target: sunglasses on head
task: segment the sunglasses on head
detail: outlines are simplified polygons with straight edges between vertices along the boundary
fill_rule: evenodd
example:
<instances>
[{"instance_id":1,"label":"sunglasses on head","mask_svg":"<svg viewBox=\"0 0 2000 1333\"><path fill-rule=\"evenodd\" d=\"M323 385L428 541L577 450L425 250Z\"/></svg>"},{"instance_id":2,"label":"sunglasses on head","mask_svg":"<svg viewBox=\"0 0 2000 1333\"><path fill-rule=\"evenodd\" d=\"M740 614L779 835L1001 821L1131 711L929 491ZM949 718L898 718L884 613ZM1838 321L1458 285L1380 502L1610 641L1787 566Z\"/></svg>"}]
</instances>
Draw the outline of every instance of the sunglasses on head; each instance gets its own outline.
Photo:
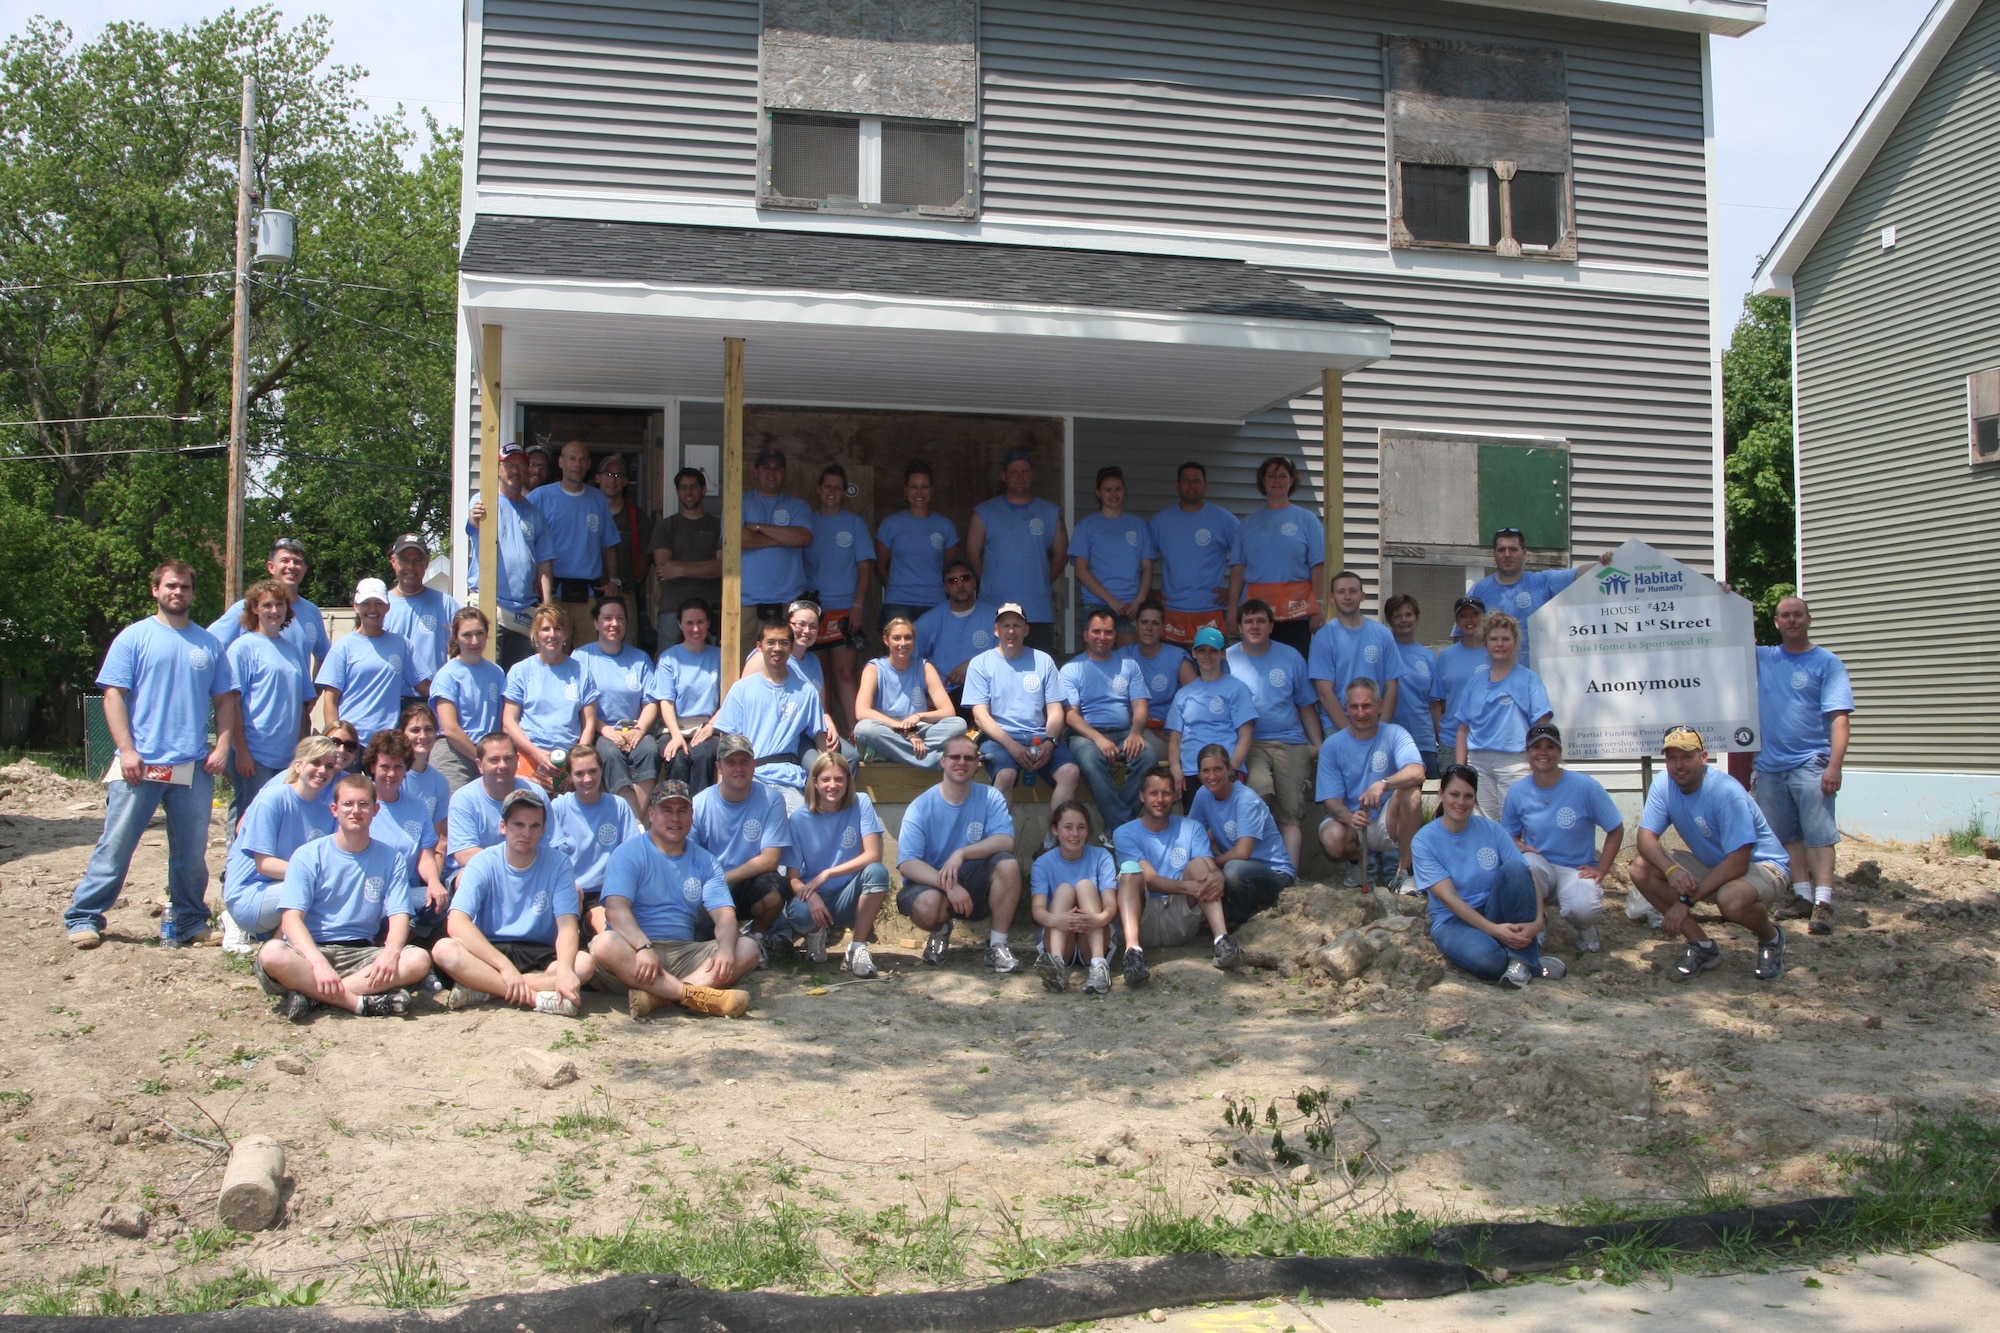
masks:
<instances>
[{"instance_id":1,"label":"sunglasses on head","mask_svg":"<svg viewBox=\"0 0 2000 1333\"><path fill-rule=\"evenodd\" d=\"M1492 541L1497 542L1503 538L1512 538L1524 541L1524 532L1517 527L1502 527L1494 531Z\"/></svg>"},{"instance_id":2,"label":"sunglasses on head","mask_svg":"<svg viewBox=\"0 0 2000 1333\"><path fill-rule=\"evenodd\" d=\"M1476 790L1479 779L1477 771L1468 765L1454 763L1444 766L1440 775L1441 785L1456 778L1465 780Z\"/></svg>"}]
</instances>

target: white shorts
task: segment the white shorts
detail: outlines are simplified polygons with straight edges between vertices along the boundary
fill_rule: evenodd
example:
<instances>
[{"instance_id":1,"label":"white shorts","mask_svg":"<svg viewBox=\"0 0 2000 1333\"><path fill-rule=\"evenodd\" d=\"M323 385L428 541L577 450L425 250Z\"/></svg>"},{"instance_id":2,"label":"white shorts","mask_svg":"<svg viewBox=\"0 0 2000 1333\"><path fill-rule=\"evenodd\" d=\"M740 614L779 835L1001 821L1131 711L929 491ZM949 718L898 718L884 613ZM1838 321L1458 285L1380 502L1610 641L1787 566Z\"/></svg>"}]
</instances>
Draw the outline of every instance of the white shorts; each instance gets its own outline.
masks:
<instances>
[{"instance_id":1,"label":"white shorts","mask_svg":"<svg viewBox=\"0 0 2000 1333\"><path fill-rule=\"evenodd\" d=\"M1545 902L1557 905L1560 914L1574 926L1594 925L1602 914L1603 892L1601 883L1582 877L1578 869L1553 863L1538 853L1524 853L1524 859L1531 872L1538 891Z\"/></svg>"}]
</instances>

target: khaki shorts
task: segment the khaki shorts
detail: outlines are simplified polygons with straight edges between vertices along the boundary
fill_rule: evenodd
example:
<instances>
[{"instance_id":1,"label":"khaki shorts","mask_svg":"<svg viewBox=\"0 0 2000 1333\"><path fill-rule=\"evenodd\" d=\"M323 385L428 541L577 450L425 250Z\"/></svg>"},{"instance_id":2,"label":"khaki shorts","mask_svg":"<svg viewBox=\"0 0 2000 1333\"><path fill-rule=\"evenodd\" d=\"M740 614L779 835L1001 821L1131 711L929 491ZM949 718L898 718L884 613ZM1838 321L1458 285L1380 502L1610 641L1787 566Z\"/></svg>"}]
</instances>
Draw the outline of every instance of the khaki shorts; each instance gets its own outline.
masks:
<instances>
[{"instance_id":1,"label":"khaki shorts","mask_svg":"<svg viewBox=\"0 0 2000 1333\"><path fill-rule=\"evenodd\" d=\"M319 950L340 977L346 977L372 964L381 953L381 947L374 944L335 944L318 944ZM254 964L254 972L260 988L269 996L281 997L289 993L289 988L268 975L264 968L260 948ZM287 941L278 940L286 948L292 947Z\"/></svg>"},{"instance_id":2,"label":"khaki shorts","mask_svg":"<svg viewBox=\"0 0 2000 1333\"><path fill-rule=\"evenodd\" d=\"M1767 908L1773 907L1784 901L1790 890L1786 871L1774 863L1753 861L1743 877L1756 893L1760 902ZM1670 851L1670 857L1675 864L1687 870L1699 880L1706 878L1714 868L1703 863L1690 852L1685 849Z\"/></svg>"},{"instance_id":3,"label":"khaki shorts","mask_svg":"<svg viewBox=\"0 0 2000 1333\"><path fill-rule=\"evenodd\" d=\"M716 946L713 940L696 942L655 939L652 943L653 951L663 970L678 979L686 979L715 956ZM630 987L607 968L600 965L591 980L591 986L600 991L612 994L628 994Z\"/></svg>"},{"instance_id":4,"label":"khaki shorts","mask_svg":"<svg viewBox=\"0 0 2000 1333\"><path fill-rule=\"evenodd\" d=\"M1190 898L1180 895L1157 897L1148 894L1141 915L1138 944L1141 949L1186 945L1204 939L1206 924L1200 905Z\"/></svg>"},{"instance_id":5,"label":"khaki shorts","mask_svg":"<svg viewBox=\"0 0 2000 1333\"><path fill-rule=\"evenodd\" d=\"M1271 804L1277 823L1298 825L1303 822L1307 799L1307 789L1316 760L1311 745L1269 741L1253 741L1248 758L1248 786Z\"/></svg>"}]
</instances>

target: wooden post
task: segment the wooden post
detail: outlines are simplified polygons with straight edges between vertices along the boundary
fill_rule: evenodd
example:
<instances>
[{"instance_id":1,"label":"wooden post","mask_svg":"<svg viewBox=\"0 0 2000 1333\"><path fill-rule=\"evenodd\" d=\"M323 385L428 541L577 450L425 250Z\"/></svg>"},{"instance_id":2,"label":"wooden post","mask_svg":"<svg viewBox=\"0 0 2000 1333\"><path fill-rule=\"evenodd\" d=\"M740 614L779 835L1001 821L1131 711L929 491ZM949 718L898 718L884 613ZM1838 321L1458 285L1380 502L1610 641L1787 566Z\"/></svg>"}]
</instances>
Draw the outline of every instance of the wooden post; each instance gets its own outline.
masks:
<instances>
[{"instance_id":1,"label":"wooden post","mask_svg":"<svg viewBox=\"0 0 2000 1333\"><path fill-rule=\"evenodd\" d=\"M1344 535L1345 484L1344 475L1344 411L1343 372L1335 367L1323 371L1323 521L1325 545L1324 556L1328 592L1323 611L1328 621L1334 617L1330 592L1333 578L1346 566Z\"/></svg>"},{"instance_id":2,"label":"wooden post","mask_svg":"<svg viewBox=\"0 0 2000 1333\"><path fill-rule=\"evenodd\" d=\"M499 487L499 450L502 426L502 326L490 323L483 326L479 374L480 390L480 494L485 516L477 531L477 549L481 580L477 603L491 621L496 614L499 573L497 567L497 538ZM499 628L495 623L492 636L494 660L498 660Z\"/></svg>"},{"instance_id":3,"label":"wooden post","mask_svg":"<svg viewBox=\"0 0 2000 1333\"><path fill-rule=\"evenodd\" d=\"M255 79L245 75L242 85L239 138L237 209L231 371L231 400L228 448L225 536L224 603L231 606L241 595L243 566L245 463L247 415L247 363L249 332L249 285L252 177L254 170L254 127L256 91Z\"/></svg>"},{"instance_id":4,"label":"wooden post","mask_svg":"<svg viewBox=\"0 0 2000 1333\"><path fill-rule=\"evenodd\" d=\"M719 644L721 651L721 683L724 693L739 675L743 652L741 644L744 625L742 594L744 467L743 364L744 338L728 337L724 340L724 404L722 454L720 467L722 486L722 600Z\"/></svg>"}]
</instances>

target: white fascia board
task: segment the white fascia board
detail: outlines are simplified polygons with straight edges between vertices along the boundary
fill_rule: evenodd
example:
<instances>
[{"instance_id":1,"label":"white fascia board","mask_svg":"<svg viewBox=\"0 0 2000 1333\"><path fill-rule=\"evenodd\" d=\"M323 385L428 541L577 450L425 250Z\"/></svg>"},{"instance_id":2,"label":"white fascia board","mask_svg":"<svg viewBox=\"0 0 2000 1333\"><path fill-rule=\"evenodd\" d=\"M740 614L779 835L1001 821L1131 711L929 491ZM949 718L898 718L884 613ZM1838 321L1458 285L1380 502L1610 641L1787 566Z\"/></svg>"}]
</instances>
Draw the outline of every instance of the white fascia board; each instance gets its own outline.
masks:
<instances>
[{"instance_id":1,"label":"white fascia board","mask_svg":"<svg viewBox=\"0 0 2000 1333\"><path fill-rule=\"evenodd\" d=\"M1735 37L1748 34L1766 23L1766 0L1466 0L1475 5L1644 26Z\"/></svg>"},{"instance_id":2,"label":"white fascia board","mask_svg":"<svg viewBox=\"0 0 2000 1333\"><path fill-rule=\"evenodd\" d=\"M585 313L735 324L790 324L1001 337L1043 337L1313 355L1349 370L1389 356L1392 330L1383 325L1352 326L1194 314L939 301L895 297L762 289L709 288L470 274L461 279L469 312L512 310Z\"/></svg>"},{"instance_id":3,"label":"white fascia board","mask_svg":"<svg viewBox=\"0 0 2000 1333\"><path fill-rule=\"evenodd\" d=\"M1938 0L1756 272L1752 288L1755 295L1791 295L1791 277L1804 262L1898 123L1979 7L1981 0Z\"/></svg>"}]
</instances>

